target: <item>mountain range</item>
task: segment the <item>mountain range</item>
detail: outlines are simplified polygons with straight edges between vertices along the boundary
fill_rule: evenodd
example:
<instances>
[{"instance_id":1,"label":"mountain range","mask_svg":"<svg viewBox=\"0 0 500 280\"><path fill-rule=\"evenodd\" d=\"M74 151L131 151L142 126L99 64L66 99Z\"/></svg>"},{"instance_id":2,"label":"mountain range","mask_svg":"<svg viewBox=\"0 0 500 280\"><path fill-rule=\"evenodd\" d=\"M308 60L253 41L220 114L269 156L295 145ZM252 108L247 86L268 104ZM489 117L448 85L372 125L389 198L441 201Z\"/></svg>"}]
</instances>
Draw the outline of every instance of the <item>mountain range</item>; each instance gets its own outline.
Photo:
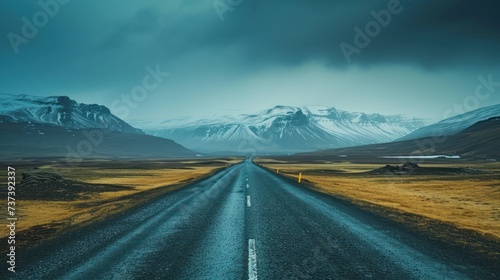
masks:
<instances>
[{"instance_id":1,"label":"mountain range","mask_svg":"<svg viewBox=\"0 0 500 280\"><path fill-rule=\"evenodd\" d=\"M3 159L11 158L15 159L47 157L54 158L66 158L69 163L75 163L87 158L150 158L173 157L191 157L197 154L170 140L147 135L112 114L107 107L93 104L81 104L65 96L40 97L24 95L16 95L0 94L0 134L5 137L0 137L0 149Z\"/></svg>"},{"instance_id":2,"label":"mountain range","mask_svg":"<svg viewBox=\"0 0 500 280\"><path fill-rule=\"evenodd\" d=\"M421 128L403 137L398 140L409 140L427 137L438 137L456 134L470 127L479 122L487 120L493 117L500 116L500 105L495 105L481 108L454 116L443 120L434 124Z\"/></svg>"},{"instance_id":3,"label":"mountain range","mask_svg":"<svg viewBox=\"0 0 500 280\"><path fill-rule=\"evenodd\" d=\"M339 110L332 107L321 107L317 106L299 107L279 106L253 114L211 117L185 121L171 120L156 124L143 120L137 123L143 130L136 128L112 114L106 106L92 104L81 104L65 96L37 97L33 96L0 94L0 133L9 137L0 137L0 150L4 158L65 157L80 159L87 158L151 158L196 156L198 152L220 154L285 154L310 151L314 155L334 155L357 154L368 156L407 155L427 155L442 154L488 158L497 158L499 153L500 133L500 105L486 107L449 118L427 126L425 120L397 115L387 116L377 114L355 113Z\"/></svg>"},{"instance_id":4,"label":"mountain range","mask_svg":"<svg viewBox=\"0 0 500 280\"><path fill-rule=\"evenodd\" d=\"M402 140L394 142L362 146L324 150L300 154L300 156L316 158L319 157L336 159L343 158L343 160L361 157L365 159L369 158L374 159L378 157L400 158L423 157L456 157L472 159L494 160L495 161L500 158L500 125L500 114L499 116L476 122L471 126L455 134L437 136L428 136L416 139L408 140Z\"/></svg>"},{"instance_id":5,"label":"mountain range","mask_svg":"<svg viewBox=\"0 0 500 280\"><path fill-rule=\"evenodd\" d=\"M75 129L100 128L124 133L145 134L140 130L135 128L111 113L107 107L95 104L80 104L66 96L60 96L40 97L25 95L13 95L0 93L0 121L11 123L33 123L53 125Z\"/></svg>"},{"instance_id":6,"label":"mountain range","mask_svg":"<svg viewBox=\"0 0 500 280\"><path fill-rule=\"evenodd\" d=\"M399 115L386 116L378 114L355 113L339 110L332 107L322 107L318 106L302 107L278 106L253 114L205 118L190 122L178 123L167 121L153 127L149 124L142 123L144 132L150 135L171 139L184 145L190 149L207 153L223 152L240 153L245 154L250 152L265 153L291 153L305 151L389 142L404 136L424 126L427 122L423 119L409 118Z\"/></svg>"}]
</instances>

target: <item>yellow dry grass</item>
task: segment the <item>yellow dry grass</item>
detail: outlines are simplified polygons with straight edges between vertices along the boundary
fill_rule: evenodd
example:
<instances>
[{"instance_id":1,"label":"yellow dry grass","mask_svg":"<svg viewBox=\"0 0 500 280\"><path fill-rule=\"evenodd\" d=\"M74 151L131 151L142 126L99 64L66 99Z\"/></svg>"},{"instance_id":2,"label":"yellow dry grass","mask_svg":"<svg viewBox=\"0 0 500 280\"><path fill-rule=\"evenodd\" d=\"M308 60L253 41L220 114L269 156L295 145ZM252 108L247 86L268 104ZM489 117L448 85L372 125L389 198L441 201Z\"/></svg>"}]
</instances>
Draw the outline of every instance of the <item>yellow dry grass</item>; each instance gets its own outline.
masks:
<instances>
[{"instance_id":1,"label":"yellow dry grass","mask_svg":"<svg viewBox=\"0 0 500 280\"><path fill-rule=\"evenodd\" d=\"M17 216L18 214L19 221L16 226L18 232L31 229L35 227L45 225L47 228L56 227L60 229L86 222L95 219L103 219L110 215L122 210L127 206L131 206L132 199L125 199L119 202L114 201L106 203L104 200L91 201L96 203L94 206L82 207L81 205L89 202L88 200L70 201L53 201L25 200L19 202ZM1 237L6 237L3 233ZM51 236L45 236L48 238Z\"/></svg>"},{"instance_id":2,"label":"yellow dry grass","mask_svg":"<svg viewBox=\"0 0 500 280\"><path fill-rule=\"evenodd\" d=\"M34 226L58 222L62 221L70 217L80 214L86 210L84 209L80 209L76 207L74 202L63 202L24 200L18 202L18 211L17 213L19 221L17 224L17 230L20 231L25 230Z\"/></svg>"},{"instance_id":3,"label":"yellow dry grass","mask_svg":"<svg viewBox=\"0 0 500 280\"><path fill-rule=\"evenodd\" d=\"M83 182L95 184L108 184L133 187L135 189L126 191L114 192L109 192L101 193L96 199L107 199L153 189L165 186L177 184L190 179L194 179L213 172L216 169L212 167L195 167L191 169L170 169L148 170L132 170L128 169L124 170L113 170L112 175L108 172L103 172L102 170L96 171L95 177L87 178L74 178Z\"/></svg>"},{"instance_id":4,"label":"yellow dry grass","mask_svg":"<svg viewBox=\"0 0 500 280\"><path fill-rule=\"evenodd\" d=\"M114 164L109 162L109 166L91 167L61 167L49 165L45 165L38 167L41 171L60 174L64 179L75 180L87 183L116 185L130 187L123 190L97 193L86 199L70 201L20 200L16 201L16 213L19 220L16 226L17 232L32 229L38 226L57 227L58 230L93 220L99 220L133 205L138 202L137 198L129 198L129 196L147 191L159 190L158 193L179 188L183 183L200 178L228 165L239 162L239 159L225 159L216 164L212 162L204 166L203 161L195 160L170 164L163 168L161 164L154 168L126 167L119 165L115 168L109 167ZM0 238L6 237L9 233L3 229L0 233ZM21 180L19 175L17 181Z\"/></svg>"},{"instance_id":5,"label":"yellow dry grass","mask_svg":"<svg viewBox=\"0 0 500 280\"><path fill-rule=\"evenodd\" d=\"M490 175L441 176L437 175L414 176L376 175L360 175L352 176L352 173L372 170L382 165L342 163L294 164L278 163L261 160L268 169L276 170L279 168L281 172L288 176L297 178L299 172L303 173L303 179L309 181L315 185L319 191L348 198L357 201L365 202L453 224L457 227L476 231L485 234L489 234L500 238L500 177L498 173ZM424 166L455 167L471 167L494 172L500 172L500 167L499 163L476 165L468 163L450 165L434 164ZM346 174L318 174L317 170L338 170L346 172Z\"/></svg>"}]
</instances>

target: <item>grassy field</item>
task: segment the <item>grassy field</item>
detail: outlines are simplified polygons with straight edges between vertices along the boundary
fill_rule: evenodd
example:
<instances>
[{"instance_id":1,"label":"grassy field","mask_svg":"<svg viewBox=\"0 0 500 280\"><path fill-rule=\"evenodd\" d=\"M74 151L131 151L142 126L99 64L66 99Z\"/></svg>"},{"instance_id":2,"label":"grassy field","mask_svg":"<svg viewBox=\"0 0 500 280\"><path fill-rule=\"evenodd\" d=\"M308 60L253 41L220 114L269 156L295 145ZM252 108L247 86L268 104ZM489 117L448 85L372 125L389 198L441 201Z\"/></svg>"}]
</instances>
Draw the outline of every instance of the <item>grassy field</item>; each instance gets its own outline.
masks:
<instances>
[{"instance_id":1,"label":"grassy field","mask_svg":"<svg viewBox=\"0 0 500 280\"><path fill-rule=\"evenodd\" d=\"M193 181L209 175L218 170L242 160L234 158L178 161L122 161L118 162L108 161L87 162L77 167L62 166L55 163L17 163L16 168L17 192L16 213L19 220L16 229L19 236L27 238L26 242L32 242L49 238L62 231L75 226L97 221L162 194L179 188ZM57 174L56 179L66 184L56 185L61 182L47 181L33 182L29 185L23 183L22 173L48 174ZM62 199L55 194L73 192L73 196ZM39 186L44 188L53 187L45 192L35 192ZM1 230L0 238L4 238L8 235L7 230ZM0 180L5 181L6 172L0 176ZM79 189L70 189L73 185L78 185ZM1 193L6 198L6 193Z\"/></svg>"},{"instance_id":2,"label":"grassy field","mask_svg":"<svg viewBox=\"0 0 500 280\"><path fill-rule=\"evenodd\" d=\"M256 162L268 168L290 177L297 178L300 172L305 184L312 183L314 188L322 192L344 197L357 203L369 203L407 213L415 214L445 223L450 223L459 228L468 229L500 239L500 163L476 163L470 162L448 163L423 163L422 167L431 168L451 168L485 172L481 174L455 173L430 175L374 174L369 172L385 165L379 164L359 164L347 162L318 162L303 164L296 162L288 162L270 159L255 159Z\"/></svg>"}]
</instances>

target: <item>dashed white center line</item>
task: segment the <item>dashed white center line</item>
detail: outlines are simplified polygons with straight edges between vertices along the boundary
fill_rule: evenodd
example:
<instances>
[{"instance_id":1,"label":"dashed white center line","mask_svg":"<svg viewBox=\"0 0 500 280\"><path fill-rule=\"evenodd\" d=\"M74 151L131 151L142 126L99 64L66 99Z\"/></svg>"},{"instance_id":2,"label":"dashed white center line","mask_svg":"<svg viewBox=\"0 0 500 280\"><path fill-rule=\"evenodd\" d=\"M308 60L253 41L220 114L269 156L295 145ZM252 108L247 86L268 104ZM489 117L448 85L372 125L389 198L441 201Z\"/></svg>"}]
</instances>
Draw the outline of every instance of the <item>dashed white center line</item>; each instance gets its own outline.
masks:
<instances>
[{"instance_id":1,"label":"dashed white center line","mask_svg":"<svg viewBox=\"0 0 500 280\"><path fill-rule=\"evenodd\" d=\"M251 202L249 194L247 197L247 207L251 207Z\"/></svg>"},{"instance_id":2,"label":"dashed white center line","mask_svg":"<svg viewBox=\"0 0 500 280\"><path fill-rule=\"evenodd\" d=\"M248 248L249 252L248 263L248 279L251 280L257 280L257 258L255 244L255 239L249 239Z\"/></svg>"},{"instance_id":3,"label":"dashed white center line","mask_svg":"<svg viewBox=\"0 0 500 280\"><path fill-rule=\"evenodd\" d=\"M247 190L249 188L249 184L247 184Z\"/></svg>"}]
</instances>

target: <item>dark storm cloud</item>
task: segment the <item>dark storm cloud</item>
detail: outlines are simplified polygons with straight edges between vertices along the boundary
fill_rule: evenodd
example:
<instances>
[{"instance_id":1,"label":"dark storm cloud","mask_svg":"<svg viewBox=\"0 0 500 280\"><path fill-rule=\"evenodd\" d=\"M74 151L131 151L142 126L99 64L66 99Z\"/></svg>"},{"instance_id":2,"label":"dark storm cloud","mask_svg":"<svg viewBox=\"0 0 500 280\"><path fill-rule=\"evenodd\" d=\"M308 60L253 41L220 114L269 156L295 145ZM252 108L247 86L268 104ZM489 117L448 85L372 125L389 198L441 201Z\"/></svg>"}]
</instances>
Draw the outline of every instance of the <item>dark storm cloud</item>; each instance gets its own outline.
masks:
<instances>
[{"instance_id":1,"label":"dark storm cloud","mask_svg":"<svg viewBox=\"0 0 500 280\"><path fill-rule=\"evenodd\" d=\"M354 46L355 26L364 29L367 23L374 20L371 11L386 10L391 0L363 1L253 1L244 1L233 13L228 12L224 23L217 25L202 25L207 28L190 30L191 35L199 37L198 45L186 44L185 49L196 47L201 48L218 44L237 46L249 61L275 62L289 64L299 63L312 59L318 59L335 66L345 66L347 62L339 46L342 41ZM363 65L400 63L436 67L442 67L468 65L497 65L500 57L497 51L500 47L500 21L497 13L500 5L491 1L400 1L402 12L393 16L390 24L381 30L379 35L371 39L371 43L358 54L351 56L354 63Z\"/></svg>"},{"instance_id":2,"label":"dark storm cloud","mask_svg":"<svg viewBox=\"0 0 500 280\"><path fill-rule=\"evenodd\" d=\"M373 18L370 12L385 9L392 0L359 1L311 0L291 0L283 1L245 0L224 15L224 21L220 20L212 0L156 1L157 0L127 2L115 0L104 1L90 0L86 1L69 1L28 43L19 46L20 54L15 54L7 36L11 32L21 35L22 17L32 19L33 14L41 9L36 2L3 1L0 10L0 73L4 91L46 94L69 89L126 90L142 77L145 66L158 64L175 72L225 73L234 76L247 74L254 69L262 69L285 66L299 66L312 60L341 70L350 65L374 66L381 65L407 65L434 68L467 69L471 67L497 67L500 61L500 22L497 15L500 3L484 0L480 1L452 0L448 1L414 0L401 0L402 12L392 16L392 21L358 54L352 54L352 64L348 63L339 46L343 41L354 46L355 27L364 28ZM42 0L48 2L57 0Z\"/></svg>"},{"instance_id":3,"label":"dark storm cloud","mask_svg":"<svg viewBox=\"0 0 500 280\"><path fill-rule=\"evenodd\" d=\"M296 64L312 59L319 59L336 66L344 66L347 62L338 44L345 42L354 46L354 27L364 28L373 18L370 12L385 9L391 0L361 1L315 1L297 0L279 1L245 0L232 11L225 13L225 21L220 22L211 1L185 1L177 6L178 11L164 11L160 2L144 1L150 5L138 5L135 15L126 15L118 21L104 21L98 17L106 17L103 5L95 1L78 4L89 8L60 20L56 17L43 35L46 39L38 39L53 47L36 49L39 53L55 51L64 56L66 52L72 55L78 44L68 44L80 35L77 30L85 28L90 30L100 24L106 25L98 27L109 32L100 42L100 46L127 49L134 48L134 39L145 42L144 53L138 55L146 58L159 55L166 60L174 59L181 53L188 53L194 50L224 51L228 47L234 48L241 53L241 58L251 62ZM500 46L500 21L497 14L500 4L489 0L477 1L458 0L450 1L418 1L400 0L403 12L392 16L392 22L376 37L371 39L371 43L359 53L352 56L353 63L364 64L389 63L404 63L440 66L462 64L498 64L499 57L496 51ZM9 14L4 8L0 30L3 34L19 30L21 23L18 17L24 15L28 17L37 9L36 5L14 4L7 2L8 8L18 12ZM200 12L191 12L197 6L209 7ZM9 50L8 40L2 40L2 48ZM110 13L119 13L110 5ZM86 20L86 27L81 26L81 20ZM99 39L97 34L91 41ZM74 1L67 5L76 5Z\"/></svg>"},{"instance_id":4,"label":"dark storm cloud","mask_svg":"<svg viewBox=\"0 0 500 280\"><path fill-rule=\"evenodd\" d=\"M150 34L160 29L159 20L160 15L152 9L143 9L138 12L129 20L119 26L103 43L104 47L108 46L113 47L124 45L131 42L128 40L136 36L142 36Z\"/></svg>"},{"instance_id":5,"label":"dark storm cloud","mask_svg":"<svg viewBox=\"0 0 500 280\"><path fill-rule=\"evenodd\" d=\"M462 1L423 1L419 3L412 3L401 2L406 6L401 14L394 17L394 22L381 32L380 36L373 39L373 43L359 56L359 62L368 64L380 62L399 62L413 64L419 64L432 67L449 66L467 67L473 65L484 65L497 66L500 61L500 57L497 51L500 47L500 21L496 11L500 8L498 3L491 1Z\"/></svg>"},{"instance_id":6,"label":"dark storm cloud","mask_svg":"<svg viewBox=\"0 0 500 280\"><path fill-rule=\"evenodd\" d=\"M302 0L280 1L245 0L231 12L226 12L224 21L219 21L215 9L210 8L201 13L190 12L193 6L211 4L203 1L184 1L175 12L156 11L152 9L140 10L126 22L115 28L103 42L103 46L134 50L134 38L144 42L147 51L135 55L140 57L170 61L178 59L182 55L189 56L191 52L206 52L215 57L227 54L228 58L241 63L238 67L245 68L253 65L262 66L273 64L295 65L312 60L318 60L334 67L344 67L348 64L339 44L344 42L354 46L355 27L365 28L366 24L374 20L371 11L386 10L391 0L363 1L308 1ZM359 53L351 56L353 63L363 65L390 64L406 64L430 67L449 67L477 65L497 65L500 59L497 51L500 47L500 21L495 13L500 6L489 1L406 1L399 1L403 12L392 16L390 24L381 30L379 35L371 39L370 44Z\"/></svg>"}]
</instances>

